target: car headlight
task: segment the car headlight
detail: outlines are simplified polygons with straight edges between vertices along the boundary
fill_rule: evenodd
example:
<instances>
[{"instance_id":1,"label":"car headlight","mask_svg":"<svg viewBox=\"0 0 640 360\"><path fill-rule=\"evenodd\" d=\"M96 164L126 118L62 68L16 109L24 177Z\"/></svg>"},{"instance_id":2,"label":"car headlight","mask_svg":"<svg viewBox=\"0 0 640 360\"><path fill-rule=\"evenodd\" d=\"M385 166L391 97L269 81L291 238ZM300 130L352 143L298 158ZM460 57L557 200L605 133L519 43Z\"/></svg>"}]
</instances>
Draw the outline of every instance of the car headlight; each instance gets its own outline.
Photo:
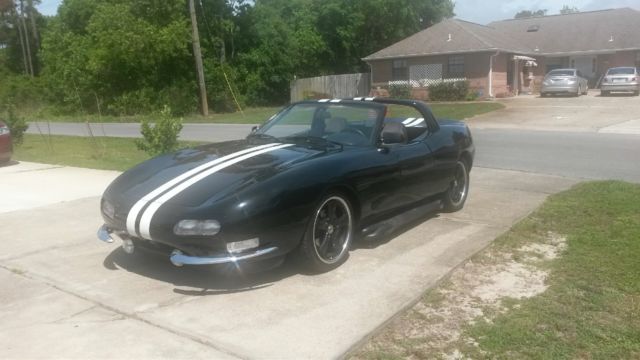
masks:
<instances>
[{"instance_id":1,"label":"car headlight","mask_svg":"<svg viewBox=\"0 0 640 360\"><path fill-rule=\"evenodd\" d=\"M102 205L102 211L104 215L112 219L114 219L115 215L115 207L109 201L105 200L103 200Z\"/></svg>"},{"instance_id":2,"label":"car headlight","mask_svg":"<svg viewBox=\"0 0 640 360\"><path fill-rule=\"evenodd\" d=\"M6 126L0 126L0 135L5 135L10 133L10 129Z\"/></svg>"},{"instance_id":3,"label":"car headlight","mask_svg":"<svg viewBox=\"0 0 640 360\"><path fill-rule=\"evenodd\" d=\"M215 220L180 220L174 227L174 234L181 236L209 236L216 235L220 231L221 227L219 222Z\"/></svg>"},{"instance_id":4,"label":"car headlight","mask_svg":"<svg viewBox=\"0 0 640 360\"><path fill-rule=\"evenodd\" d=\"M577 82L574 80L568 80L567 83L570 84L574 84Z\"/></svg>"}]
</instances>

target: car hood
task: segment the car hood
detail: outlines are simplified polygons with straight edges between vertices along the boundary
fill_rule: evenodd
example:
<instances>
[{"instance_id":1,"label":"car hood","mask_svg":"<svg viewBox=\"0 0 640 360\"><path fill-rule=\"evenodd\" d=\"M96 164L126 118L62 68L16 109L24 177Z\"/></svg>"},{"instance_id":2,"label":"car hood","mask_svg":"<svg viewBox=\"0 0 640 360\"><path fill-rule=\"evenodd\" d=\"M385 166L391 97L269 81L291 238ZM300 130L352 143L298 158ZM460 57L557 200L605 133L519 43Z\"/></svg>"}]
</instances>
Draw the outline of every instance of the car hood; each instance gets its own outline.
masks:
<instances>
[{"instance_id":1,"label":"car hood","mask_svg":"<svg viewBox=\"0 0 640 360\"><path fill-rule=\"evenodd\" d=\"M285 170L296 163L341 150L337 148L325 149L292 144L258 142L250 140L235 141L205 145L196 148L186 149L170 154L160 156L142 163L119 176L106 190L105 197L122 205L129 207L142 198L189 207L196 207L208 202L216 200L237 192L241 189L261 181Z\"/></svg>"}]
</instances>

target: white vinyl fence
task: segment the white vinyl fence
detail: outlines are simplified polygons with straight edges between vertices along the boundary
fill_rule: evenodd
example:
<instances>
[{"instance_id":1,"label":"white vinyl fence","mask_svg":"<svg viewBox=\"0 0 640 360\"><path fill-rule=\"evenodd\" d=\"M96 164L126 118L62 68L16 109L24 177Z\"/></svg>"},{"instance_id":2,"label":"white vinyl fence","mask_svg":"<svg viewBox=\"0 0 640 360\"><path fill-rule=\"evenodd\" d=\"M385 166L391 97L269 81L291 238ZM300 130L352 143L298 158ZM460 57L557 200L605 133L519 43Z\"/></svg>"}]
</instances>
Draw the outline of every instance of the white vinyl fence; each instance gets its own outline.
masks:
<instances>
[{"instance_id":1,"label":"white vinyl fence","mask_svg":"<svg viewBox=\"0 0 640 360\"><path fill-rule=\"evenodd\" d=\"M370 73L356 73L354 74L332 75L292 80L290 88L290 96L291 102L300 101L306 98L322 97L333 98L347 98L368 96L370 89Z\"/></svg>"}]
</instances>

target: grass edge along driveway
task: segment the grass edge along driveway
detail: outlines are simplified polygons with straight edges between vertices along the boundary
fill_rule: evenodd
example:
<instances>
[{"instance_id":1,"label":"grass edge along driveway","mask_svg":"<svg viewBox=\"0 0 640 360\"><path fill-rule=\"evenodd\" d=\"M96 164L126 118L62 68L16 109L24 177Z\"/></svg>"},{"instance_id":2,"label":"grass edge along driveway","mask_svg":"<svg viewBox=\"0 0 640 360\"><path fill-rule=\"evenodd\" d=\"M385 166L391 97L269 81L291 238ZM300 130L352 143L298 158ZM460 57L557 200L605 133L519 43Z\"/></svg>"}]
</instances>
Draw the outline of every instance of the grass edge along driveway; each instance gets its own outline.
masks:
<instances>
[{"instance_id":1,"label":"grass edge along driveway","mask_svg":"<svg viewBox=\"0 0 640 360\"><path fill-rule=\"evenodd\" d=\"M360 359L440 358L453 359L543 359L582 358L587 359L640 358L640 245L640 185L615 181L581 183L569 190L552 196L538 209L461 267L455 270L437 287L427 292L415 306L397 318L350 356Z\"/></svg>"},{"instance_id":2,"label":"grass edge along driveway","mask_svg":"<svg viewBox=\"0 0 640 360\"><path fill-rule=\"evenodd\" d=\"M134 138L100 137L63 136L59 135L45 136L33 134L25 134L24 143L14 149L13 160L43 163L58 165L91 168L95 169L124 171L150 158L149 154L137 149ZM200 144L196 142L189 142L181 141L179 146L183 148Z\"/></svg>"}]
</instances>

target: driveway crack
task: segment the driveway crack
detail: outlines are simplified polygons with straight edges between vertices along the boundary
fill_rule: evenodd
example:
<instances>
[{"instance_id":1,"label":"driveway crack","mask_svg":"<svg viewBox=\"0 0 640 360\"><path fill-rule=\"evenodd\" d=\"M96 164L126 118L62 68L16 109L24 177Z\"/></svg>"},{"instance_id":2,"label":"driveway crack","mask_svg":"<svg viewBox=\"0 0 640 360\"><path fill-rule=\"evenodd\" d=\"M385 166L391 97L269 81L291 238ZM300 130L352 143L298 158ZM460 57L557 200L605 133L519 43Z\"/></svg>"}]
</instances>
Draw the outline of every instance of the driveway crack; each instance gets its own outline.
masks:
<instances>
[{"instance_id":1,"label":"driveway crack","mask_svg":"<svg viewBox=\"0 0 640 360\"><path fill-rule=\"evenodd\" d=\"M227 349L207 339L191 334L179 331L163 325L154 322L144 318L135 313L127 312L104 303L80 294L54 283L45 277L33 273L25 272L15 272L9 267L0 263L0 268L10 271L27 279L43 283L52 288L95 305L92 308L100 307L119 315L124 319L132 319L172 334L195 342L210 348L216 351L236 358L243 359L247 357ZM90 308L82 310L80 313L90 310ZM79 313L71 314L71 317L79 315Z\"/></svg>"}]
</instances>

